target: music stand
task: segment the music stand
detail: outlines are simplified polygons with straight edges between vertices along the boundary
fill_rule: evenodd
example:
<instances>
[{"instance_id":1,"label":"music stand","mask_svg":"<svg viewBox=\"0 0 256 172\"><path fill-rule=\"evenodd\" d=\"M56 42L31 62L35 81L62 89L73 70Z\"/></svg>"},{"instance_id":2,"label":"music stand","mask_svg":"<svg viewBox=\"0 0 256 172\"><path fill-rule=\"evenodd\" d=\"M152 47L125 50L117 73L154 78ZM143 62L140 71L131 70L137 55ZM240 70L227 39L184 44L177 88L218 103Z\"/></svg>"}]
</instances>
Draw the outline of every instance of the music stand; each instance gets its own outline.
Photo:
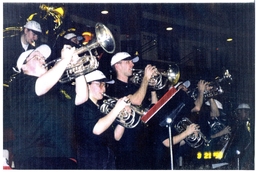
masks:
<instances>
[{"instance_id":1,"label":"music stand","mask_svg":"<svg viewBox=\"0 0 256 172\"><path fill-rule=\"evenodd\" d=\"M179 113L180 113L181 109L186 105L184 103L180 103L178 107L172 111L169 115L166 116L164 120L159 123L160 126L163 127L165 126L168 127L169 135L169 144L170 154L170 158L171 170L173 170L173 156L172 143L172 139L171 124Z\"/></svg>"},{"instance_id":2,"label":"music stand","mask_svg":"<svg viewBox=\"0 0 256 172\"><path fill-rule=\"evenodd\" d=\"M145 123L146 123L158 112L163 108L161 107L164 107L167 103L169 101L177 94L179 90L178 91L175 87L171 87L162 97L154 106L150 108L146 114L141 117L141 121Z\"/></svg>"},{"instance_id":3,"label":"music stand","mask_svg":"<svg viewBox=\"0 0 256 172\"><path fill-rule=\"evenodd\" d=\"M179 92L179 89L175 89L177 88L174 86L172 86L161 98L154 106L150 108L146 114L141 117L141 121L145 123L146 123L151 119L160 111L162 112L160 113L166 114L166 111L161 111L166 104ZM171 112L172 113L168 115L164 118L159 121L163 121L158 125L167 126L168 126L169 130L169 142L171 143L169 147L170 147L171 168L173 171L173 161L172 144L171 128L171 124L174 119L174 114L176 118L176 115L175 110L178 110L179 108L181 106L177 106L179 107L177 108ZM177 105L173 106L176 107L176 106Z\"/></svg>"}]
</instances>

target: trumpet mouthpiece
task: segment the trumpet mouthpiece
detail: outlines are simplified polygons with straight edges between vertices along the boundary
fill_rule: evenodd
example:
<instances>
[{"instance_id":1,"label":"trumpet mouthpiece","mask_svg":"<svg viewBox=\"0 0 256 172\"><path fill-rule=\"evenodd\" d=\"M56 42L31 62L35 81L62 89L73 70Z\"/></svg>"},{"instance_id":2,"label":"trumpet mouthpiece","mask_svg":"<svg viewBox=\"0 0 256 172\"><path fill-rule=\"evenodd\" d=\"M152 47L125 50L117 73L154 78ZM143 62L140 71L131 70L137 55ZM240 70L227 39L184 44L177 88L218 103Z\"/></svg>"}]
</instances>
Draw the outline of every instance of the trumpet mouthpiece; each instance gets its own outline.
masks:
<instances>
[{"instance_id":1,"label":"trumpet mouthpiece","mask_svg":"<svg viewBox=\"0 0 256 172\"><path fill-rule=\"evenodd\" d=\"M62 59L60 57L59 59L55 59L51 61L50 61L47 63L43 64L43 65L45 68L49 66L51 64L56 63Z\"/></svg>"},{"instance_id":2,"label":"trumpet mouthpiece","mask_svg":"<svg viewBox=\"0 0 256 172\"><path fill-rule=\"evenodd\" d=\"M35 46L35 41L31 42L31 44L34 48Z\"/></svg>"}]
</instances>

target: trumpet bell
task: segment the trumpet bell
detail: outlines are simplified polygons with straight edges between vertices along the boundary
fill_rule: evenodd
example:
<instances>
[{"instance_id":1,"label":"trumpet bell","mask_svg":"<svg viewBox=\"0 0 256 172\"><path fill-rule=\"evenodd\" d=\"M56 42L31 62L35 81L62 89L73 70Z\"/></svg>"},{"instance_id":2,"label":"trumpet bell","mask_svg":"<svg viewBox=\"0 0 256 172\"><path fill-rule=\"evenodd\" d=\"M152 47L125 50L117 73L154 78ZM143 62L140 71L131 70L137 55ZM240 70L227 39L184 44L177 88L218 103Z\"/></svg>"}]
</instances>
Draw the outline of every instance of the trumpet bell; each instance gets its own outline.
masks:
<instances>
[{"instance_id":1,"label":"trumpet bell","mask_svg":"<svg viewBox=\"0 0 256 172\"><path fill-rule=\"evenodd\" d=\"M115 49L116 45L115 44L115 40L112 34L108 28L104 25L101 23L97 23L95 26L95 30L97 41L104 50L109 53L113 53Z\"/></svg>"},{"instance_id":2,"label":"trumpet bell","mask_svg":"<svg viewBox=\"0 0 256 172\"><path fill-rule=\"evenodd\" d=\"M170 64L166 74L166 76L168 79L171 85L175 85L179 80L180 76L180 70L178 65L176 64Z\"/></svg>"},{"instance_id":3,"label":"trumpet bell","mask_svg":"<svg viewBox=\"0 0 256 172\"><path fill-rule=\"evenodd\" d=\"M176 64L170 64L167 70L162 72L160 72L158 71L156 76L151 77L148 84L149 88L153 89L154 90L160 90L164 88L169 84L174 85L179 81L180 75L180 70L178 65ZM133 76L130 78L131 82L138 86L142 83L142 80L144 75L144 71L139 69L133 69Z\"/></svg>"},{"instance_id":4,"label":"trumpet bell","mask_svg":"<svg viewBox=\"0 0 256 172\"><path fill-rule=\"evenodd\" d=\"M96 48L100 46L102 48L108 53L112 53L115 51L115 47L116 47L114 38L111 32L110 31L104 24L100 23L96 23L95 27L95 31L96 37L92 42L86 44L86 45L79 48L75 50L75 53L79 55L85 52L89 52L89 55L84 55L78 60L76 64L68 64L68 65L65 71L59 81L61 83L66 83L71 81L77 77L81 75L84 75L98 68L99 65L98 58L92 54L91 50ZM46 68L49 64L58 62L59 59L48 62L45 66Z\"/></svg>"}]
</instances>

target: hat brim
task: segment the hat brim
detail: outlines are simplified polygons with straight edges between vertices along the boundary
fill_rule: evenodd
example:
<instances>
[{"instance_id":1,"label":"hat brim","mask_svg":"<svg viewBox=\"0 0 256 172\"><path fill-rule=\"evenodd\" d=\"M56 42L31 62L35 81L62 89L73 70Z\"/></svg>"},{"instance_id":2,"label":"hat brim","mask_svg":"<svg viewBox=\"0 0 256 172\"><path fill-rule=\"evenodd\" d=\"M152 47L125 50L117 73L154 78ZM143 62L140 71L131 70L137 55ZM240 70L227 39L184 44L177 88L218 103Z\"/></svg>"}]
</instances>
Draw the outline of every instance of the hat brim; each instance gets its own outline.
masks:
<instances>
[{"instance_id":1,"label":"hat brim","mask_svg":"<svg viewBox=\"0 0 256 172\"><path fill-rule=\"evenodd\" d=\"M34 34L39 35L42 33L37 31L36 31L32 29L30 29Z\"/></svg>"},{"instance_id":2,"label":"hat brim","mask_svg":"<svg viewBox=\"0 0 256 172\"><path fill-rule=\"evenodd\" d=\"M114 80L110 80L106 78L102 78L104 79L95 80L95 81L104 82L108 84L114 84L116 82Z\"/></svg>"},{"instance_id":3,"label":"hat brim","mask_svg":"<svg viewBox=\"0 0 256 172\"><path fill-rule=\"evenodd\" d=\"M244 108L237 108L236 110L244 109L245 110L250 110L250 108L246 107Z\"/></svg>"},{"instance_id":4,"label":"hat brim","mask_svg":"<svg viewBox=\"0 0 256 172\"><path fill-rule=\"evenodd\" d=\"M129 57L122 59L123 60L132 60L133 63L135 63L139 61L139 57L138 56L134 57L129 56Z\"/></svg>"}]
</instances>

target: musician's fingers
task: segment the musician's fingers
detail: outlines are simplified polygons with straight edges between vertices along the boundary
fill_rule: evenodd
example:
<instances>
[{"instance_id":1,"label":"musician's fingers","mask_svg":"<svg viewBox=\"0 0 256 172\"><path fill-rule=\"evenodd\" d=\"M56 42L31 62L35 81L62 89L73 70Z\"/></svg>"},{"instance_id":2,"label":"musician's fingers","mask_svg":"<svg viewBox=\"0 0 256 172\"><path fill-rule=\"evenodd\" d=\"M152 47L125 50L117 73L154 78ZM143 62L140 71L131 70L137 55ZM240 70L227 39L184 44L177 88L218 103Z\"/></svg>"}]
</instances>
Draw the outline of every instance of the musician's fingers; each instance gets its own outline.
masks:
<instances>
[{"instance_id":1,"label":"musician's fingers","mask_svg":"<svg viewBox=\"0 0 256 172\"><path fill-rule=\"evenodd\" d=\"M125 97L122 98L122 99L126 104L130 104L131 103L129 98L125 96Z\"/></svg>"},{"instance_id":2,"label":"musician's fingers","mask_svg":"<svg viewBox=\"0 0 256 172\"><path fill-rule=\"evenodd\" d=\"M125 99L124 102L128 104L130 104L131 103L130 99Z\"/></svg>"}]
</instances>

